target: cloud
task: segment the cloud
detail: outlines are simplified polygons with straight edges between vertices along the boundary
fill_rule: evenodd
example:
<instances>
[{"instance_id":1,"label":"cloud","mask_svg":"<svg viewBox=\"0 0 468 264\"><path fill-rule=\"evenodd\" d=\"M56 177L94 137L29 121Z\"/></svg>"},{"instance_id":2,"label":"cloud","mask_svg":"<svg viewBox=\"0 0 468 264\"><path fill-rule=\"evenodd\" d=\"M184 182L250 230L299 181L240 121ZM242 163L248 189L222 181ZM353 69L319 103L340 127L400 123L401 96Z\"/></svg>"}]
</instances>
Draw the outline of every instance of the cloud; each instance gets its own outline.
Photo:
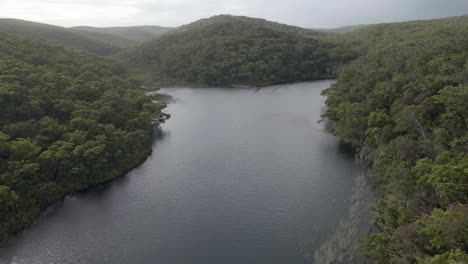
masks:
<instances>
[{"instance_id":1,"label":"cloud","mask_svg":"<svg viewBox=\"0 0 468 264\"><path fill-rule=\"evenodd\" d=\"M320 0L201 0L195 1L185 0L41 0L0 0L0 17L16 18L66 26L84 25L99 26L120 26L149 24L171 26L176 26L221 13L226 14L242 15L265 18L271 20L306 27L335 27L347 25L375 23L434 18L458 15L468 14L468 0L462 0Z\"/></svg>"}]
</instances>

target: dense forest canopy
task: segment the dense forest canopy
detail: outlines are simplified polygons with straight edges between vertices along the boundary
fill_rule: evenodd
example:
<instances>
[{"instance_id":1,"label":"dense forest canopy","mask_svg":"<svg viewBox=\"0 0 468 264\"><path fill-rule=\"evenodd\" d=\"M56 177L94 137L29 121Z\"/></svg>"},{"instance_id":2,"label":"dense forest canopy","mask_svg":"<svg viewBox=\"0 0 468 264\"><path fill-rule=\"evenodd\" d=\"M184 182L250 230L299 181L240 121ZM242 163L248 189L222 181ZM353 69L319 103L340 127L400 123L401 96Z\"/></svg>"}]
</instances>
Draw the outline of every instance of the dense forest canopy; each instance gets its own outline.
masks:
<instances>
[{"instance_id":1,"label":"dense forest canopy","mask_svg":"<svg viewBox=\"0 0 468 264\"><path fill-rule=\"evenodd\" d=\"M150 151L154 126L164 116L161 112L162 105L153 103L136 84L126 79L123 68L110 60L47 45L42 42L22 39L0 33L0 104L3 108L0 112L0 240L30 224L44 208L69 193L86 188L91 185L111 179L124 173L144 160Z\"/></svg>"},{"instance_id":2,"label":"dense forest canopy","mask_svg":"<svg viewBox=\"0 0 468 264\"><path fill-rule=\"evenodd\" d=\"M264 19L248 17L244 16L222 15L218 15L212 17L199 20L192 23L175 28L169 33L179 33L201 28L211 25L222 24L227 22L238 23L245 23L253 26L266 28L280 32L310 36L326 35L326 33L320 30L311 29L307 29L299 27L275 22Z\"/></svg>"},{"instance_id":3,"label":"dense forest canopy","mask_svg":"<svg viewBox=\"0 0 468 264\"><path fill-rule=\"evenodd\" d=\"M144 43L125 54L123 58L131 68L136 68L150 73L150 77L159 82L196 84L203 85L263 85L329 78L333 78L339 66L355 57L355 54L349 53L331 41L321 40L295 33L296 28L262 20L254 20L241 17L223 16L218 16L205 20L199 21L168 33L152 41Z\"/></svg>"},{"instance_id":4,"label":"dense forest canopy","mask_svg":"<svg viewBox=\"0 0 468 264\"><path fill-rule=\"evenodd\" d=\"M377 230L361 242L361 249L378 263L468 263L468 95L468 16L438 20L376 25L337 37L338 41L364 54L339 71L337 83L325 91L328 108L324 116L329 120L332 131L347 141L361 148L361 152L371 161L372 173L371 179L376 188L378 198L374 207L376 214L374 221Z\"/></svg>"},{"instance_id":5,"label":"dense forest canopy","mask_svg":"<svg viewBox=\"0 0 468 264\"><path fill-rule=\"evenodd\" d=\"M63 46L96 55L107 56L116 54L131 46L137 44L134 42L122 37L104 33L79 31L51 25L14 19L0 19L0 32L19 37L23 37L40 39L46 41L51 44Z\"/></svg>"}]
</instances>

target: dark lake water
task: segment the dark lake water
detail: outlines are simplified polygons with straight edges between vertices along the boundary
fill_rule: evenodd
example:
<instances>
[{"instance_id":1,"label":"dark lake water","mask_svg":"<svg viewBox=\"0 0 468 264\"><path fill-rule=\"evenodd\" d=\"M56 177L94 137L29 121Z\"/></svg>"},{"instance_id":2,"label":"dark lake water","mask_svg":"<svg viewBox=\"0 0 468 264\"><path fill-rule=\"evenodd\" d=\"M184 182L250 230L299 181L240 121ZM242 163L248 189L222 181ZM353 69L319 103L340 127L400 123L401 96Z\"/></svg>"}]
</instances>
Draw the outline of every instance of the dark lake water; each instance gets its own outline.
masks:
<instances>
[{"instance_id":1,"label":"dark lake water","mask_svg":"<svg viewBox=\"0 0 468 264\"><path fill-rule=\"evenodd\" d=\"M123 177L90 191L74 195L49 209L37 223L1 248L0 263L113 263L209 264L284 263L292 264L311 263L314 252L331 234L340 220L348 212L354 179L362 170L354 161L353 156L335 137L326 132L318 121L324 106L320 91L330 85L332 80L268 87L260 89L178 88L167 90L176 100L165 110L173 116L161 128L161 135L155 143L153 153L146 162Z\"/></svg>"}]
</instances>

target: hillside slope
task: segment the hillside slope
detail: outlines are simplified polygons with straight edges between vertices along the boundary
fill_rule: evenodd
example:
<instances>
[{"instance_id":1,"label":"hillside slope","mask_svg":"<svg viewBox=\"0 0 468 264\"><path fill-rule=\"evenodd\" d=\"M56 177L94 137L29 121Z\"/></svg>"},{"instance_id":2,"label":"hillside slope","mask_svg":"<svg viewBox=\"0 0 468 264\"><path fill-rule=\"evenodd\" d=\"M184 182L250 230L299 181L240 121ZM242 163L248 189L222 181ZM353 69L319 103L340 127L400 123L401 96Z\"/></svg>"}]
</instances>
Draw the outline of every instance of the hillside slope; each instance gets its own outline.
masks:
<instances>
[{"instance_id":1,"label":"hillside slope","mask_svg":"<svg viewBox=\"0 0 468 264\"><path fill-rule=\"evenodd\" d=\"M248 17L244 16L224 15L218 15L209 18L201 19L192 23L175 28L169 33L179 33L196 29L215 24L232 23L244 23L253 26L266 28L277 31L285 33L297 34L310 36L323 35L324 33L318 30L301 28L301 27L294 26L271 21L265 19Z\"/></svg>"},{"instance_id":2,"label":"hillside slope","mask_svg":"<svg viewBox=\"0 0 468 264\"><path fill-rule=\"evenodd\" d=\"M84 32L51 25L14 19L0 19L0 32L19 37L23 37L41 39L55 45L63 45L63 46L92 54L105 56L117 54L126 48L134 44L133 42L121 37L108 34L91 32Z\"/></svg>"},{"instance_id":3,"label":"hillside slope","mask_svg":"<svg viewBox=\"0 0 468 264\"><path fill-rule=\"evenodd\" d=\"M165 33L173 29L169 27L151 26L143 26L121 27L103 27L103 28L83 26L79 26L77 27L73 27L70 29L86 32L102 33L107 34L114 35L128 40L134 42L141 42L148 41Z\"/></svg>"},{"instance_id":4,"label":"hillside slope","mask_svg":"<svg viewBox=\"0 0 468 264\"><path fill-rule=\"evenodd\" d=\"M0 33L0 103L2 107L0 114L0 240L4 239L32 223L46 207L68 194L121 175L140 163L150 153L154 126L163 116L160 105L152 103L139 87L127 80L121 67L111 60L45 44L41 41L20 39Z\"/></svg>"},{"instance_id":5,"label":"hillside slope","mask_svg":"<svg viewBox=\"0 0 468 264\"><path fill-rule=\"evenodd\" d=\"M338 82L324 92L328 108L325 115L333 132L349 142L361 148L361 154L371 162L372 173L371 180L376 189L377 201L374 207L376 214L374 222L377 229L362 242L360 250L373 257L375 263L468 263L468 87L468 16L435 20L373 25L338 37L338 41L360 52L364 55L343 68L338 75Z\"/></svg>"},{"instance_id":6,"label":"hillside slope","mask_svg":"<svg viewBox=\"0 0 468 264\"><path fill-rule=\"evenodd\" d=\"M242 17L222 16L217 16L212 18L201 20L174 30L152 41L144 43L128 52L123 58L131 68L137 68L150 73L152 78L159 81L179 84L183 83L205 85L264 85L317 79L332 78L339 66L355 56L338 49L332 42L318 40L297 33L297 29L272 23L281 30L272 29L270 22Z\"/></svg>"}]
</instances>

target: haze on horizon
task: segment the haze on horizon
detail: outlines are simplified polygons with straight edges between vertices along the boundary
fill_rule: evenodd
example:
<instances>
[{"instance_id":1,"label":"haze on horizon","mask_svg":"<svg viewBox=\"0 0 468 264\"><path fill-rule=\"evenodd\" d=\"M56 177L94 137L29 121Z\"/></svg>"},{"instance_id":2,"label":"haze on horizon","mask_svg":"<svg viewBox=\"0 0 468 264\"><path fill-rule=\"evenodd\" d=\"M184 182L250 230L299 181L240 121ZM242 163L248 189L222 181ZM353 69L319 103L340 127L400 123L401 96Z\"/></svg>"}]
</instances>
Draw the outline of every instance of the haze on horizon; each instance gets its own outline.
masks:
<instances>
[{"instance_id":1,"label":"haze on horizon","mask_svg":"<svg viewBox=\"0 0 468 264\"><path fill-rule=\"evenodd\" d=\"M178 26L192 22L199 19L221 14L241 15L262 18L283 23L309 28L331 28L350 25L378 23L437 18L462 15L468 14L468 0L462 0L330 0L326 1L318 0L271 0L267 1L257 0L201 0L197 1L183 0L123 0L119 1L103 0L0 0L0 17L21 19L68 27L82 25L103 27L108 26L158 25L163 26Z\"/></svg>"}]
</instances>

